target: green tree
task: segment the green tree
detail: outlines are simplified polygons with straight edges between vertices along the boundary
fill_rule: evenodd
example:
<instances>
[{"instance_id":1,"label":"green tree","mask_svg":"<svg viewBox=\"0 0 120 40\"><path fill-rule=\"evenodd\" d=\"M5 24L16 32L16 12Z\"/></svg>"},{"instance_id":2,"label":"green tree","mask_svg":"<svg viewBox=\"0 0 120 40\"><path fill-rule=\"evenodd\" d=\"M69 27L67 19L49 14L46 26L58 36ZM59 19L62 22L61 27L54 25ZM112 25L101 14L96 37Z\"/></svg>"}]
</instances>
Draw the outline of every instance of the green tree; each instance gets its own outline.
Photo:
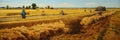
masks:
<instances>
[{"instance_id":1,"label":"green tree","mask_svg":"<svg viewBox=\"0 0 120 40\"><path fill-rule=\"evenodd\" d=\"M29 6L26 6L26 9L29 9Z\"/></svg>"},{"instance_id":2,"label":"green tree","mask_svg":"<svg viewBox=\"0 0 120 40\"><path fill-rule=\"evenodd\" d=\"M31 7L32 6L29 6L29 10Z\"/></svg>"},{"instance_id":3,"label":"green tree","mask_svg":"<svg viewBox=\"0 0 120 40\"><path fill-rule=\"evenodd\" d=\"M9 6L7 4L6 9L9 9Z\"/></svg>"},{"instance_id":4,"label":"green tree","mask_svg":"<svg viewBox=\"0 0 120 40\"><path fill-rule=\"evenodd\" d=\"M48 9L50 9L50 6L48 4Z\"/></svg>"},{"instance_id":5,"label":"green tree","mask_svg":"<svg viewBox=\"0 0 120 40\"><path fill-rule=\"evenodd\" d=\"M22 7L23 8L25 8L24 4Z\"/></svg>"},{"instance_id":6,"label":"green tree","mask_svg":"<svg viewBox=\"0 0 120 40\"><path fill-rule=\"evenodd\" d=\"M36 9L36 6L38 6L34 3L32 3L32 9Z\"/></svg>"}]
</instances>

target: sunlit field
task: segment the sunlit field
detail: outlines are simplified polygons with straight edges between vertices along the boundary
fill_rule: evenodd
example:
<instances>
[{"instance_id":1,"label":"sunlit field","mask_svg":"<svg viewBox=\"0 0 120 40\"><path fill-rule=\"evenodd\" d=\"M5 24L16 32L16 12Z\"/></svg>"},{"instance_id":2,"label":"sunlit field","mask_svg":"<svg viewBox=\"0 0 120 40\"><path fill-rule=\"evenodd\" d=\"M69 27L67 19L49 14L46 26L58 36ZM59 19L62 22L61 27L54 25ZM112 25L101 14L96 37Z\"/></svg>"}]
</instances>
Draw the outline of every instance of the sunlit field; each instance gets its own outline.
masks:
<instances>
[{"instance_id":1,"label":"sunlit field","mask_svg":"<svg viewBox=\"0 0 120 40\"><path fill-rule=\"evenodd\" d=\"M82 8L80 9L25 9L25 11L27 14L27 15L25 19L22 19L21 13L22 11L22 9L0 9L0 40L118 40L120 39L119 35L120 37L120 20L119 22L120 18L120 9L108 9L105 11L103 11L101 15L96 14L98 13L94 8L88 9L90 8ZM65 14L65 15L60 14L61 10L63 10ZM85 19L86 17L86 21Z\"/></svg>"},{"instance_id":2,"label":"sunlit field","mask_svg":"<svg viewBox=\"0 0 120 40\"><path fill-rule=\"evenodd\" d=\"M28 9L24 10L28 13L30 14L28 15L41 15L43 10L45 14L50 15L50 14L53 15L51 14L55 15L59 14L61 11L62 10L67 14L76 14L85 13L89 13L92 12L90 13L94 12L94 9L37 9L33 10L35 9ZM22 9L1 9L0 11L3 11L1 12L0 12L2 17L3 16L4 16L9 14L16 13L17 16L17 12L19 15L22 11ZM85 12L84 10L85 10L87 11ZM7 12L6 13L6 11L7 11ZM3 15L3 13L4 13L4 14ZM13 15L14 15L15 14L13 14Z\"/></svg>"},{"instance_id":3,"label":"sunlit field","mask_svg":"<svg viewBox=\"0 0 120 40\"><path fill-rule=\"evenodd\" d=\"M29 16L24 20L28 20L39 19L50 19L59 18L63 16L63 15L60 14L61 10L63 10L65 14L65 15L69 16L67 15L80 15L81 16L94 14L94 9L34 9L36 10L30 9L26 9L27 10L25 10L27 14L28 12L27 16ZM0 13L0 17L3 18L12 18L7 20L15 21L13 20L19 20L17 21L22 20L23 20L21 17L21 15L22 9L7 9L9 10L5 9L1 10L3 9L0 10L1 12ZM44 10L44 14L43 12ZM5 21L4 19L3 21ZM85 12L85 10L86 10L86 11ZM43 14L45 15L42 15Z\"/></svg>"},{"instance_id":4,"label":"sunlit field","mask_svg":"<svg viewBox=\"0 0 120 40\"><path fill-rule=\"evenodd\" d=\"M120 0L0 0L0 40L120 40Z\"/></svg>"},{"instance_id":5,"label":"sunlit field","mask_svg":"<svg viewBox=\"0 0 120 40\"><path fill-rule=\"evenodd\" d=\"M95 13L95 10L94 12L95 9L34 9L36 10L31 9L27 9L25 10L26 12L28 17L24 20L28 20L39 19L50 19L62 17L63 15L60 14L61 10L63 10L65 14L65 16L68 15L66 16L71 15L77 15L82 16L87 15L91 15ZM13 20L20 21L18 20L23 20L21 17L21 15L22 9L0 9L1 13L0 11L0 18L6 18L7 19L8 17L8 20L15 21ZM108 13L110 11L116 10L120 10L118 9L107 9ZM44 12L43 13L43 11L44 11ZM10 18L10 19L9 20L9 18ZM4 21L4 20L3 19L3 21Z\"/></svg>"}]
</instances>

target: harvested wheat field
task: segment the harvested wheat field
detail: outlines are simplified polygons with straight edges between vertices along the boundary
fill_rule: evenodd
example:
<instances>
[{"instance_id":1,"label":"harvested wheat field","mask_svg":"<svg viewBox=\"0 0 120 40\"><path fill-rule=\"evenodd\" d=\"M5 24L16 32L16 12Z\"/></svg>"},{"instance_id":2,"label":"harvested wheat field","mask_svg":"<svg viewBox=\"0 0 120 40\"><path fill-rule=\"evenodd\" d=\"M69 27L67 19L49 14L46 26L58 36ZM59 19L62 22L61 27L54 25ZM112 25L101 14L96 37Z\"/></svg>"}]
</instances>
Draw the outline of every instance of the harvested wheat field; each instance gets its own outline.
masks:
<instances>
[{"instance_id":1,"label":"harvested wheat field","mask_svg":"<svg viewBox=\"0 0 120 40\"><path fill-rule=\"evenodd\" d=\"M0 40L120 40L120 0L0 0Z\"/></svg>"},{"instance_id":2,"label":"harvested wheat field","mask_svg":"<svg viewBox=\"0 0 120 40\"><path fill-rule=\"evenodd\" d=\"M120 36L120 22L119 20L120 11L119 11L120 9L107 9L107 11L93 11L96 9L86 9L86 13L84 10L85 9L62 9L63 10L64 10L65 15L63 15L59 14L61 9L37 9L36 10L28 9L25 11L28 13L26 19L22 19L21 16L22 15L16 14L21 12L21 9L13 9L11 10L1 9L0 16L1 14L0 19L0 40L119 40ZM46 14L47 13L49 14L43 15L41 15L42 11L40 10L44 10ZM10 11L15 11L15 13L11 14L13 13ZM90 10L93 10L91 13ZM3 16L2 13L5 13ZM6 12L7 11L9 12Z\"/></svg>"},{"instance_id":3,"label":"harvested wheat field","mask_svg":"<svg viewBox=\"0 0 120 40\"><path fill-rule=\"evenodd\" d=\"M120 40L120 0L0 0L0 40Z\"/></svg>"}]
</instances>

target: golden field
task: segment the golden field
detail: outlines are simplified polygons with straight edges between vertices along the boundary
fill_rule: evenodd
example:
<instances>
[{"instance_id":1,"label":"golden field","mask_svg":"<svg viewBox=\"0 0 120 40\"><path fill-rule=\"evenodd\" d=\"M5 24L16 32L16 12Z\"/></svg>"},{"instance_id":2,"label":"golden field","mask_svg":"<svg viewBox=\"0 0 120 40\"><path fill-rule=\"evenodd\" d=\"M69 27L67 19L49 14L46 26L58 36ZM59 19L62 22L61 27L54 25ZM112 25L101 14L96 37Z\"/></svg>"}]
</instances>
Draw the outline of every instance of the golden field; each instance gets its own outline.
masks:
<instances>
[{"instance_id":1,"label":"golden field","mask_svg":"<svg viewBox=\"0 0 120 40\"><path fill-rule=\"evenodd\" d=\"M77 15L82 16L87 15L91 15L95 13L95 10L94 12L95 9L34 9L36 10L31 9L27 9L25 10L27 14L27 16L32 16L35 18L30 17L25 19L28 21L28 20L39 19L49 19L53 18L51 19L55 18L59 18L63 16L64 15L60 15L61 10L63 10L66 15L72 15L70 16ZM22 9L0 9L0 18L8 18L13 17L9 20L9 19L6 20L10 21L23 21L23 18L22 20L21 15ZM107 9L109 13L109 11L117 10L120 10L118 9ZM47 16L42 16L43 12L44 10L44 14ZM4 22L4 20L2 21L3 22ZM86 11L85 12L85 10L86 10ZM55 16L52 16L53 15ZM1 21L0 21L0 22L1 22Z\"/></svg>"},{"instance_id":2,"label":"golden field","mask_svg":"<svg viewBox=\"0 0 120 40\"><path fill-rule=\"evenodd\" d=\"M60 15L61 10L65 11L63 12L68 16L69 15L73 16L71 15L80 15L81 16L93 14L95 13L89 13L91 12L89 11L94 12L94 9L35 9L37 10L29 9L24 10L28 13L30 13L26 15L29 16L36 16L34 18L30 17L31 18L26 18L27 22L28 20L39 19L50 19L59 18L63 16L64 15ZM14 21L14 20L17 21L21 21L22 20L23 21L22 17L21 19L21 14L20 14L22 11L22 9L7 9L9 10L5 9L1 9L0 12L1 10L0 14L0 18L10 18L11 17L13 18L9 21ZM43 13L42 11L44 11L44 13L46 16L41 16ZM86 12L83 11L86 10ZM9 14L10 14L10 15L9 16ZM52 17L52 15L53 15L53 16ZM8 19L8 20L9 20L10 19ZM3 22L3 21L2 20L2 22ZM12 19L13 19L13 20L12 20Z\"/></svg>"},{"instance_id":3,"label":"golden field","mask_svg":"<svg viewBox=\"0 0 120 40\"><path fill-rule=\"evenodd\" d=\"M85 12L89 13L89 10L91 10L93 13L94 9L35 9L36 10L30 9L26 9L25 11L29 13L31 14L29 15L41 15L42 11L43 11L47 14L59 14L61 10L62 10L66 13L70 13L68 14L73 13L85 13L84 10L88 10ZM5 13L0 15L6 15L10 13L21 13L22 9L1 9L0 11L3 11L1 12L0 13ZM7 12L6 13L6 11L7 11Z\"/></svg>"},{"instance_id":4,"label":"golden field","mask_svg":"<svg viewBox=\"0 0 120 40\"><path fill-rule=\"evenodd\" d=\"M4 9L0 9L0 18L3 20L0 20L0 39L3 40L114 40L112 39L117 40L119 40L120 32L120 20L119 22L120 16L120 9L107 9L107 11L103 12L103 13L102 17L101 15L97 15L95 10L96 9L38 9L34 10L30 9L26 9L27 14L28 13L30 14L28 14L26 19L22 19L20 14L22 10L23 9L8 9L10 10ZM60 11L63 10L66 15L60 15ZM108 23L107 24L108 20L110 22L109 25L111 26L107 27ZM42 12L43 10L46 15L40 15L44 12ZM9 19L4 19L7 18ZM9 14L11 15L8 15ZM83 19L85 20L82 20ZM82 21L84 22L81 22Z\"/></svg>"}]
</instances>

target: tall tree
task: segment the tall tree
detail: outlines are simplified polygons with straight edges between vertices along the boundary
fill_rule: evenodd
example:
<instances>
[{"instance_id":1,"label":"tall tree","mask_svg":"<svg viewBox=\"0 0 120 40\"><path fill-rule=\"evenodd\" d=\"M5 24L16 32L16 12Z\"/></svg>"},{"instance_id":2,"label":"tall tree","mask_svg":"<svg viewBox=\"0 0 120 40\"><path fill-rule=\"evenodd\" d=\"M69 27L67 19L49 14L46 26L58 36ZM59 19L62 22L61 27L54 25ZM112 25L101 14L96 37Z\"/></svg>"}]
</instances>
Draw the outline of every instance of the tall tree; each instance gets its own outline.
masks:
<instances>
[{"instance_id":1,"label":"tall tree","mask_svg":"<svg viewBox=\"0 0 120 40\"><path fill-rule=\"evenodd\" d=\"M22 7L23 8L25 8L24 4Z\"/></svg>"},{"instance_id":2,"label":"tall tree","mask_svg":"<svg viewBox=\"0 0 120 40\"><path fill-rule=\"evenodd\" d=\"M29 6L29 10L31 7L32 6Z\"/></svg>"},{"instance_id":3,"label":"tall tree","mask_svg":"<svg viewBox=\"0 0 120 40\"><path fill-rule=\"evenodd\" d=\"M36 9L36 6L38 6L34 3L32 3L32 9Z\"/></svg>"},{"instance_id":4,"label":"tall tree","mask_svg":"<svg viewBox=\"0 0 120 40\"><path fill-rule=\"evenodd\" d=\"M48 4L48 9L50 9L50 6Z\"/></svg>"},{"instance_id":5,"label":"tall tree","mask_svg":"<svg viewBox=\"0 0 120 40\"><path fill-rule=\"evenodd\" d=\"M7 4L6 9L9 9L9 6Z\"/></svg>"},{"instance_id":6,"label":"tall tree","mask_svg":"<svg viewBox=\"0 0 120 40\"><path fill-rule=\"evenodd\" d=\"M29 6L26 6L26 9L29 9Z\"/></svg>"}]
</instances>

